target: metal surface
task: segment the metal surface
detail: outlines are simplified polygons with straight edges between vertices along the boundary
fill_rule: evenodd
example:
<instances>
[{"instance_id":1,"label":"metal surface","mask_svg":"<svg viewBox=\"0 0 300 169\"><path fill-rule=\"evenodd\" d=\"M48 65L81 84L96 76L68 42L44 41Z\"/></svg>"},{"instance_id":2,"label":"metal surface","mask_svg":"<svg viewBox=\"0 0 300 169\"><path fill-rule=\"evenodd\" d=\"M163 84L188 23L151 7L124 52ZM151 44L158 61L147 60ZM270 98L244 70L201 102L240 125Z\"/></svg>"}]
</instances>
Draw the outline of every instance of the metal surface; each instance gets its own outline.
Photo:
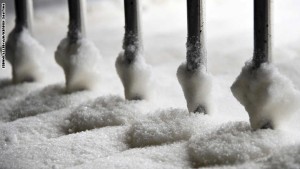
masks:
<instances>
[{"instance_id":1,"label":"metal surface","mask_svg":"<svg viewBox=\"0 0 300 169\"><path fill-rule=\"evenodd\" d=\"M271 0L254 0L254 54L253 59L254 67L259 67L262 63L269 62L271 59Z\"/></svg>"},{"instance_id":2,"label":"metal surface","mask_svg":"<svg viewBox=\"0 0 300 169\"><path fill-rule=\"evenodd\" d=\"M193 70L197 69L201 66L203 66L206 70L207 68L207 60L205 44L204 25L205 24L204 17L204 4L203 0L187 0L187 25L188 29L187 48L187 57L186 55L187 63L187 69L189 70Z\"/></svg>"},{"instance_id":3,"label":"metal surface","mask_svg":"<svg viewBox=\"0 0 300 169\"><path fill-rule=\"evenodd\" d=\"M19 32L24 28L26 28L30 31L28 32L32 32L32 11L33 13L32 4L32 0L15 0L15 10L16 18L15 23L16 21L16 31Z\"/></svg>"},{"instance_id":4,"label":"metal surface","mask_svg":"<svg viewBox=\"0 0 300 169\"><path fill-rule=\"evenodd\" d=\"M126 58L126 61L129 63L133 62L138 54L142 48L142 44L140 32L140 27L139 8L139 0L124 0L124 4L125 22L125 33L123 43L124 54Z\"/></svg>"},{"instance_id":5,"label":"metal surface","mask_svg":"<svg viewBox=\"0 0 300 169\"><path fill-rule=\"evenodd\" d=\"M68 36L71 41L76 41L81 38L86 36L85 29L85 0L68 0L69 16L69 17Z\"/></svg>"}]
</instances>

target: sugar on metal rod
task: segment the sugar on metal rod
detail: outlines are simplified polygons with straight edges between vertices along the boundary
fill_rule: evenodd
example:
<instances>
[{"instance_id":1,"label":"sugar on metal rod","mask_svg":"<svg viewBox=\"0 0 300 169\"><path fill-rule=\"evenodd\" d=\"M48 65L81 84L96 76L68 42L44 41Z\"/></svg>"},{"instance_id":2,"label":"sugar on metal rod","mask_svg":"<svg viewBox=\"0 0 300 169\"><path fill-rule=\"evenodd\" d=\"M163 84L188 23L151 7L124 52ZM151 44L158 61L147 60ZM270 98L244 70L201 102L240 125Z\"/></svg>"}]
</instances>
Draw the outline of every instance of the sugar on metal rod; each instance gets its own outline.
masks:
<instances>
[{"instance_id":1,"label":"sugar on metal rod","mask_svg":"<svg viewBox=\"0 0 300 169\"><path fill-rule=\"evenodd\" d=\"M204 0L187 0L187 25L188 29L187 48L187 57L186 55L187 63L187 69L190 71L195 70L201 67L202 65L206 71L207 67L207 60L205 44L204 29L204 16Z\"/></svg>"},{"instance_id":2,"label":"sugar on metal rod","mask_svg":"<svg viewBox=\"0 0 300 169\"><path fill-rule=\"evenodd\" d=\"M79 39L86 36L85 29L85 0L68 0L69 16L68 36L68 38L72 41L76 42Z\"/></svg>"},{"instance_id":3,"label":"sugar on metal rod","mask_svg":"<svg viewBox=\"0 0 300 169\"><path fill-rule=\"evenodd\" d=\"M126 61L129 63L133 62L138 54L142 48L142 45L140 31L140 27L139 8L139 0L124 0L124 4L125 22L125 33L123 43L124 54L126 58Z\"/></svg>"},{"instance_id":4,"label":"sugar on metal rod","mask_svg":"<svg viewBox=\"0 0 300 169\"><path fill-rule=\"evenodd\" d=\"M269 62L271 59L271 0L254 0L254 52L253 59L254 67L257 68L263 63Z\"/></svg>"},{"instance_id":5,"label":"sugar on metal rod","mask_svg":"<svg viewBox=\"0 0 300 169\"><path fill-rule=\"evenodd\" d=\"M15 0L15 4L16 24L16 31L19 32L20 32L25 28L29 30L29 32L32 32L32 15L33 9L32 4L32 0Z\"/></svg>"}]
</instances>

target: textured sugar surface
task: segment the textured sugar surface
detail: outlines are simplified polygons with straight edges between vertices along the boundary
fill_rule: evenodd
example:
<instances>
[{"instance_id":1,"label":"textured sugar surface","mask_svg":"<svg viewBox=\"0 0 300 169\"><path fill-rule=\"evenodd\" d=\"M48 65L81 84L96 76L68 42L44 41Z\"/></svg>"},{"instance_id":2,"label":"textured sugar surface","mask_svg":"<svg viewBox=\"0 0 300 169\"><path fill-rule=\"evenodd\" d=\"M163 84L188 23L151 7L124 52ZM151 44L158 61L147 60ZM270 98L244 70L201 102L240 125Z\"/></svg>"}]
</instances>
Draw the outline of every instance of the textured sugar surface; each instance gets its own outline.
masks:
<instances>
[{"instance_id":1,"label":"textured sugar surface","mask_svg":"<svg viewBox=\"0 0 300 169\"><path fill-rule=\"evenodd\" d=\"M146 101L129 101L124 99L125 93L116 69L116 59L122 48L124 28L123 2L118 0L87 1L87 38L81 46L73 65L79 69L73 73L80 73L80 68L85 73L77 77L84 77L73 80L87 85L91 76L86 76L89 70L98 71L97 75L100 79L94 90L66 93L64 72L55 60L55 52L60 41L66 35L68 18L67 3L39 8L35 9L34 36L29 37L34 41L39 42L45 49L44 54L33 56L39 58L45 74L42 82L15 84L11 83L11 65L6 61L6 68L0 70L0 168L7 169L64 168L92 169L105 168L195 168L263 168L271 169L288 168L299 169L300 127L300 112L293 105L289 107L292 98L297 96L297 92L300 88L299 72L299 24L300 16L298 7L300 2L291 0L273 2L275 8L274 19L274 34L273 63L262 68L258 76L249 74L246 67L243 76L251 86L248 90L257 91L262 82L272 82L273 86L266 87L271 97L260 97L268 106L255 107L266 111L271 120L279 114L285 116L291 110L290 117L281 121L274 119L281 126L275 130L251 130L248 113L232 94L230 88L240 73L245 62L252 57L252 23L253 15L252 2L247 0L220 1L216 0L206 1L207 31L208 73L213 77L213 81L209 81L203 91L211 92L210 104L214 111L209 116L198 114L188 113L184 94L176 76L178 66L185 60L186 26L186 1L162 0L149 0L141 1L141 12L144 53L145 61L130 68L124 66L132 76L142 83L151 80L151 84L145 88L138 86L133 90L152 96ZM14 28L14 15L7 14L7 34ZM250 95L247 103L253 103L254 98ZM196 79L206 80L197 75ZM34 63L29 58L26 63ZM194 99L203 101L203 97ZM289 98L282 91L289 93ZM100 50L102 59L98 58ZM42 7L43 1L38 1ZM151 94L147 88L152 89ZM89 60L84 58L90 56Z\"/></svg>"},{"instance_id":2,"label":"textured sugar surface","mask_svg":"<svg viewBox=\"0 0 300 169\"><path fill-rule=\"evenodd\" d=\"M238 77L234 83L231 88L233 94L241 104L245 106L245 108L249 115L252 128L258 129L269 123L275 128L280 125L282 121L286 121L286 118L290 116L290 114L295 112L299 109L300 93L298 90L296 90L292 82L287 78L278 72L278 70L271 64L263 64L259 69L255 70L252 69L252 63L246 63L246 64L241 73Z\"/></svg>"},{"instance_id":3,"label":"textured sugar surface","mask_svg":"<svg viewBox=\"0 0 300 169\"><path fill-rule=\"evenodd\" d=\"M36 39L35 40L27 29L24 28L20 31L16 31L19 29L15 29L9 34L6 46L6 58L14 67L14 82L33 81L41 81L44 77L44 72L42 64L43 64L42 59L43 54L44 56L44 49L39 43Z\"/></svg>"},{"instance_id":4,"label":"textured sugar surface","mask_svg":"<svg viewBox=\"0 0 300 169\"><path fill-rule=\"evenodd\" d=\"M83 38L73 43L72 44L68 38L64 38L60 43L55 53L55 58L57 63L63 68L65 73L66 87L67 91L73 91L85 89L91 89L96 88L97 84L100 80L100 71L99 67L101 67L101 57L96 46L92 42L85 38Z\"/></svg>"}]
</instances>

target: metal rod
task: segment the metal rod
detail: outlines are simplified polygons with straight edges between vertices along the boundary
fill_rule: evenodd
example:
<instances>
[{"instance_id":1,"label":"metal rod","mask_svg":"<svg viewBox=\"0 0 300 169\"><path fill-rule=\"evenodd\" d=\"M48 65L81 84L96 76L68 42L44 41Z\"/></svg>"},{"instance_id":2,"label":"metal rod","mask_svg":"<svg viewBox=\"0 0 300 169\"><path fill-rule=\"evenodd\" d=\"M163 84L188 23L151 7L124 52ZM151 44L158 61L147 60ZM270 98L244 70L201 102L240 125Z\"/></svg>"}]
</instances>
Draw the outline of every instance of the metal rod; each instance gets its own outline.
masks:
<instances>
[{"instance_id":1,"label":"metal rod","mask_svg":"<svg viewBox=\"0 0 300 169\"><path fill-rule=\"evenodd\" d=\"M24 28L26 28L30 31L28 32L32 32L32 15L33 9L32 4L32 0L15 0L15 7L16 21L15 19L16 25L16 31L19 32Z\"/></svg>"},{"instance_id":2,"label":"metal rod","mask_svg":"<svg viewBox=\"0 0 300 169\"><path fill-rule=\"evenodd\" d=\"M254 54L253 59L254 67L258 68L262 63L269 62L271 59L271 0L254 0Z\"/></svg>"},{"instance_id":3,"label":"metal rod","mask_svg":"<svg viewBox=\"0 0 300 169\"><path fill-rule=\"evenodd\" d=\"M123 42L123 47L125 54L126 59L128 63L130 63L135 60L136 57L142 48L142 44L140 32L140 27L139 8L139 0L124 0L124 4L125 24L125 34Z\"/></svg>"},{"instance_id":4,"label":"metal rod","mask_svg":"<svg viewBox=\"0 0 300 169\"><path fill-rule=\"evenodd\" d=\"M81 38L86 36L85 29L85 0L68 0L69 16L68 37L69 37L71 41L76 41Z\"/></svg>"},{"instance_id":5,"label":"metal rod","mask_svg":"<svg viewBox=\"0 0 300 169\"><path fill-rule=\"evenodd\" d=\"M188 29L187 48L187 57L186 55L187 63L187 69L191 71L191 70L195 70L202 66L206 68L207 70L207 60L205 44L204 29L204 4L203 0L187 0L187 25Z\"/></svg>"}]
</instances>

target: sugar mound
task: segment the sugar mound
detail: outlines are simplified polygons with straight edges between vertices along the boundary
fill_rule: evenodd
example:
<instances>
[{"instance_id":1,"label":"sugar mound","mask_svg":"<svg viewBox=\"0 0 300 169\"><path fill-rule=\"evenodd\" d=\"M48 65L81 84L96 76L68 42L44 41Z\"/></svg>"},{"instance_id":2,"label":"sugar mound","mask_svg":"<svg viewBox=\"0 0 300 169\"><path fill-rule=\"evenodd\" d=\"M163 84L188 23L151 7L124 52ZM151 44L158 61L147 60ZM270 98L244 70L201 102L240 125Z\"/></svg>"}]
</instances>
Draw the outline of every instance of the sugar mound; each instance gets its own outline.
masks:
<instances>
[{"instance_id":1,"label":"sugar mound","mask_svg":"<svg viewBox=\"0 0 300 169\"><path fill-rule=\"evenodd\" d=\"M50 138L53 138L65 135L65 133L62 129L65 123L64 121L66 116L70 114L70 110L66 108L61 110L50 112L52 113L46 113L38 116L34 116L27 118L23 118L12 122L4 123L0 124L0 150L5 148L10 148L14 146L26 145L36 143L42 142Z\"/></svg>"},{"instance_id":2,"label":"sugar mound","mask_svg":"<svg viewBox=\"0 0 300 169\"><path fill-rule=\"evenodd\" d=\"M209 132L199 133L199 135L192 137L189 141L189 153L191 158L194 162L195 167L217 165L226 165L237 164L258 159L264 157L266 157L271 154L273 150L281 146L287 145L294 141L288 137L290 136L284 134L284 132L271 130L259 130L255 132L251 131L251 127L245 122L229 122Z\"/></svg>"},{"instance_id":3,"label":"sugar mound","mask_svg":"<svg viewBox=\"0 0 300 169\"><path fill-rule=\"evenodd\" d=\"M233 94L240 103L245 106L245 108L249 115L250 119L251 127L254 129L258 129L263 127L269 123L272 127L276 127L282 123L289 115L299 109L300 93L294 87L291 81L280 73L275 67L270 64L265 63L261 65L261 67L257 69L253 69L252 63L246 63L241 73L233 84L231 88Z\"/></svg>"},{"instance_id":4,"label":"sugar mound","mask_svg":"<svg viewBox=\"0 0 300 169\"><path fill-rule=\"evenodd\" d=\"M33 92L24 98L21 99L14 103L14 106L10 106L10 109L5 110L8 112L2 112L5 114L9 114L10 119L0 119L1 120L5 120L12 121L21 118L35 115L45 113L51 111L57 110L62 108L69 107L77 106L81 104L91 98L95 97L92 93L81 91L83 92L78 92L70 94L67 94L63 93L63 87L58 85L49 85L49 86L37 91Z\"/></svg>"},{"instance_id":5,"label":"sugar mound","mask_svg":"<svg viewBox=\"0 0 300 169\"><path fill-rule=\"evenodd\" d=\"M186 63L182 63L178 68L177 73L177 77L180 84L184 93L185 98L187 102L187 105L189 112L193 112L197 111L207 113L209 113L213 112L212 90L212 76L208 74L205 70L198 69L194 71L188 71L186 67Z\"/></svg>"},{"instance_id":6,"label":"sugar mound","mask_svg":"<svg viewBox=\"0 0 300 169\"><path fill-rule=\"evenodd\" d=\"M140 148L129 149L123 152L116 154L90 162L88 162L78 166L72 167L72 169L80 169L85 168L92 169L107 168L111 169L124 168L132 168L155 169L168 169L173 168L171 169L189 168L189 163L188 156L186 152L186 143L179 142L177 143L159 146L154 146L150 147Z\"/></svg>"},{"instance_id":7,"label":"sugar mound","mask_svg":"<svg viewBox=\"0 0 300 169\"><path fill-rule=\"evenodd\" d=\"M124 127L115 127L113 128L106 128L98 130L90 131L68 135L57 138L50 139L40 143L34 144L30 144L26 146L11 147L10 149L5 150L0 153L0 164L1 168L14 169L21 169L38 168L42 169L57 168L62 168L73 167L82 164L87 161L92 161L98 158L105 157L115 153L118 153L127 149L128 148L125 142L125 134L128 128Z\"/></svg>"},{"instance_id":8,"label":"sugar mound","mask_svg":"<svg viewBox=\"0 0 300 169\"><path fill-rule=\"evenodd\" d=\"M100 77L101 57L99 52L95 45L92 42L85 38L80 39L72 44L68 38L64 38L60 43L55 53L55 60L64 70L66 81L66 90L70 92L73 91L87 89L92 89L96 88L98 83L99 83Z\"/></svg>"},{"instance_id":9,"label":"sugar mound","mask_svg":"<svg viewBox=\"0 0 300 169\"><path fill-rule=\"evenodd\" d=\"M151 81L152 76L151 67L147 65L143 57L141 56L137 56L135 60L131 63L127 63L126 59L124 55L124 52L121 52L117 58L116 60L115 67L124 87L125 97L125 98L129 100L144 99L149 99L151 92L151 85L152 79Z\"/></svg>"},{"instance_id":10,"label":"sugar mound","mask_svg":"<svg viewBox=\"0 0 300 169\"><path fill-rule=\"evenodd\" d=\"M44 56L44 49L32 36L28 30L24 28L20 31L16 28L9 34L6 46L6 59L11 63L13 71L13 83L20 83L26 81L41 81L43 76L42 76L44 72L42 67L41 60Z\"/></svg>"},{"instance_id":11,"label":"sugar mound","mask_svg":"<svg viewBox=\"0 0 300 169\"><path fill-rule=\"evenodd\" d=\"M27 82L16 84L12 84L10 79L9 82L7 85L0 86L0 94L1 92L0 99L1 101L5 99L10 99L16 97L24 96L30 94L28 93L33 92L38 89L42 87L43 85L40 83L27 83ZM0 80L0 83L4 81Z\"/></svg>"},{"instance_id":12,"label":"sugar mound","mask_svg":"<svg viewBox=\"0 0 300 169\"><path fill-rule=\"evenodd\" d=\"M100 97L93 102L87 105L83 105L76 108L74 112L70 116L68 119L70 123L68 127L69 132L75 132L82 131L108 126L126 125L131 123L141 116L141 113L136 103L137 102L127 101L117 96L108 96L104 97Z\"/></svg>"},{"instance_id":13,"label":"sugar mound","mask_svg":"<svg viewBox=\"0 0 300 169\"><path fill-rule=\"evenodd\" d=\"M210 119L210 116L205 116L201 114L190 114L186 111L181 109L165 109L167 110L158 111L150 115L146 118L140 120L133 124L130 129L128 135L128 141L131 147L141 147L145 146L156 145L178 141L183 140L187 140L191 137L194 132L199 132L207 130L214 124Z\"/></svg>"},{"instance_id":14,"label":"sugar mound","mask_svg":"<svg viewBox=\"0 0 300 169\"><path fill-rule=\"evenodd\" d=\"M298 169L300 165L300 145L292 145L294 146L289 146L276 150L274 154L267 159L267 160L263 162L264 166L264 168L269 169L280 169L284 168L293 169Z\"/></svg>"}]
</instances>

